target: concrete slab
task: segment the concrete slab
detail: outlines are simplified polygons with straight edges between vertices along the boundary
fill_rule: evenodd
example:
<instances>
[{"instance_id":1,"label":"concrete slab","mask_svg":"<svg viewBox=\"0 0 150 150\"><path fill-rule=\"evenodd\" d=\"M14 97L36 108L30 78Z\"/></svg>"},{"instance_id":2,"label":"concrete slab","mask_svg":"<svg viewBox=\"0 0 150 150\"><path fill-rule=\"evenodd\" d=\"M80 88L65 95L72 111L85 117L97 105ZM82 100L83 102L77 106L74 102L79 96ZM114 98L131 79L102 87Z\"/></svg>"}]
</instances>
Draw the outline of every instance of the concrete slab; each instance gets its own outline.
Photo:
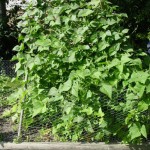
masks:
<instances>
[{"instance_id":1,"label":"concrete slab","mask_svg":"<svg viewBox=\"0 0 150 150\"><path fill-rule=\"evenodd\" d=\"M150 150L150 144L138 145L134 145L116 144L106 144L102 142L98 143L66 143L62 143L58 142L58 143L51 142L49 143L21 143L17 144L13 143L0 143L0 150Z\"/></svg>"}]
</instances>

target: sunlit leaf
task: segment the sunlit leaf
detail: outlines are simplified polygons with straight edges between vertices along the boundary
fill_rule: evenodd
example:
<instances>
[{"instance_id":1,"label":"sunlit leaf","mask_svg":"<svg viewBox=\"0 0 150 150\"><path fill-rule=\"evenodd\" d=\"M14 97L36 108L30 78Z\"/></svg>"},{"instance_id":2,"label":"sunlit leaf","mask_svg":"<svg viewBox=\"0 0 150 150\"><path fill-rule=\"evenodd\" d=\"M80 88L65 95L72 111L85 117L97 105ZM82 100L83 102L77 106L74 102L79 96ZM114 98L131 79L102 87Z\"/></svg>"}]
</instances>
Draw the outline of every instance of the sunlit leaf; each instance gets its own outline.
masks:
<instances>
[{"instance_id":1,"label":"sunlit leaf","mask_svg":"<svg viewBox=\"0 0 150 150\"><path fill-rule=\"evenodd\" d=\"M79 17L84 17L90 15L93 11L89 9L81 9L78 14Z\"/></svg>"},{"instance_id":2,"label":"sunlit leaf","mask_svg":"<svg viewBox=\"0 0 150 150\"><path fill-rule=\"evenodd\" d=\"M101 92L105 94L111 99L112 97L112 86L108 84L103 83L100 89Z\"/></svg>"}]
</instances>

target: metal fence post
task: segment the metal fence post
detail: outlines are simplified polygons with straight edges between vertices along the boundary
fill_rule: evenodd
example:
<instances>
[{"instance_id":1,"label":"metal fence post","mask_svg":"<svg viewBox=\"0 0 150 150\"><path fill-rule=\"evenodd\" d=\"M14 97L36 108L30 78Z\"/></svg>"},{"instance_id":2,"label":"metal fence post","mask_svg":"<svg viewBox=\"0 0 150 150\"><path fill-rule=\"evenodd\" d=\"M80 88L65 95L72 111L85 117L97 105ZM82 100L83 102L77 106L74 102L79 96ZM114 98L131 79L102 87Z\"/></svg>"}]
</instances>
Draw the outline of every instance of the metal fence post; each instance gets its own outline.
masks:
<instances>
[{"instance_id":1,"label":"metal fence post","mask_svg":"<svg viewBox=\"0 0 150 150\"><path fill-rule=\"evenodd\" d=\"M18 139L22 138L21 137L22 124L23 120L23 116L24 110L22 109L21 108L20 117L18 129ZM28 90L27 89L27 85L28 75L28 71L27 73L26 71L24 80L25 82L24 91ZM23 100L24 103L26 99L26 93ZM26 70L26 69L25 68L25 70Z\"/></svg>"}]
</instances>

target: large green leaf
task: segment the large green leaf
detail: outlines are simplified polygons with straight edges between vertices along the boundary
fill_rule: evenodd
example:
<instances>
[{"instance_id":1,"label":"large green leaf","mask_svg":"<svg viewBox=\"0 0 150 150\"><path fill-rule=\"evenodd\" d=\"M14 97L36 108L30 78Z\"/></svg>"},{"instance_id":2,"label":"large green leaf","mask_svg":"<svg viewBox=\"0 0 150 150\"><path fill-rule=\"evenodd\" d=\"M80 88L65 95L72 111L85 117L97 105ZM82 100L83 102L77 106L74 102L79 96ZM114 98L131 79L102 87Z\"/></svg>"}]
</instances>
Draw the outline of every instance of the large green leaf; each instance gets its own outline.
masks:
<instances>
[{"instance_id":1,"label":"large green leaf","mask_svg":"<svg viewBox=\"0 0 150 150\"><path fill-rule=\"evenodd\" d=\"M105 50L109 45L109 43L105 41L101 41L98 45L99 51Z\"/></svg>"},{"instance_id":2,"label":"large green leaf","mask_svg":"<svg viewBox=\"0 0 150 150\"><path fill-rule=\"evenodd\" d=\"M79 123L83 121L85 119L83 117L79 116L78 116L74 118L73 122L75 122Z\"/></svg>"},{"instance_id":3,"label":"large green leaf","mask_svg":"<svg viewBox=\"0 0 150 150\"><path fill-rule=\"evenodd\" d=\"M145 90L145 85L138 82L137 82L133 89L131 90L133 90L136 95L137 93L137 95L140 99L143 95Z\"/></svg>"},{"instance_id":4,"label":"large green leaf","mask_svg":"<svg viewBox=\"0 0 150 150\"><path fill-rule=\"evenodd\" d=\"M129 81L132 82L140 82L144 84L145 84L145 83L149 76L149 73L148 72L140 71L135 71L137 72L133 72Z\"/></svg>"},{"instance_id":5,"label":"large green leaf","mask_svg":"<svg viewBox=\"0 0 150 150\"><path fill-rule=\"evenodd\" d=\"M136 123L132 123L134 124L129 128L129 133L131 137L131 141L132 140L136 138L141 136L141 132L139 127Z\"/></svg>"},{"instance_id":6,"label":"large green leaf","mask_svg":"<svg viewBox=\"0 0 150 150\"><path fill-rule=\"evenodd\" d=\"M15 67L15 72L19 70L21 66L21 64L22 63L18 62Z\"/></svg>"},{"instance_id":7,"label":"large green leaf","mask_svg":"<svg viewBox=\"0 0 150 150\"><path fill-rule=\"evenodd\" d=\"M48 39L40 39L38 40L37 40L36 44L39 46L45 46L43 47L47 46L50 46L51 45L51 41Z\"/></svg>"},{"instance_id":8,"label":"large green leaf","mask_svg":"<svg viewBox=\"0 0 150 150\"><path fill-rule=\"evenodd\" d=\"M88 90L86 98L91 98L92 96L92 92L89 90Z\"/></svg>"},{"instance_id":9,"label":"large green leaf","mask_svg":"<svg viewBox=\"0 0 150 150\"><path fill-rule=\"evenodd\" d=\"M138 110L140 111L144 111L148 110L149 104L144 101L140 101L138 104Z\"/></svg>"},{"instance_id":10,"label":"large green leaf","mask_svg":"<svg viewBox=\"0 0 150 150\"><path fill-rule=\"evenodd\" d=\"M46 110L46 106L42 101L38 100L34 100L36 101L33 101L33 112L32 117L34 117L39 114L42 113L44 113L47 109Z\"/></svg>"},{"instance_id":11,"label":"large green leaf","mask_svg":"<svg viewBox=\"0 0 150 150\"><path fill-rule=\"evenodd\" d=\"M110 56L115 55L120 48L120 44L122 43L117 43L113 45L112 45L109 50L109 52Z\"/></svg>"},{"instance_id":12,"label":"large green leaf","mask_svg":"<svg viewBox=\"0 0 150 150\"><path fill-rule=\"evenodd\" d=\"M121 58L121 63L123 64L128 62L132 59L130 57L129 59L130 55L131 54L126 53L128 54L123 54Z\"/></svg>"},{"instance_id":13,"label":"large green leaf","mask_svg":"<svg viewBox=\"0 0 150 150\"><path fill-rule=\"evenodd\" d=\"M69 63L72 63L76 61L75 54L77 53L74 51L70 51L69 54Z\"/></svg>"},{"instance_id":14,"label":"large green leaf","mask_svg":"<svg viewBox=\"0 0 150 150\"><path fill-rule=\"evenodd\" d=\"M86 108L80 111L87 113L85 114L90 115L94 112L93 111L92 107L87 107L89 108Z\"/></svg>"},{"instance_id":15,"label":"large green leaf","mask_svg":"<svg viewBox=\"0 0 150 150\"><path fill-rule=\"evenodd\" d=\"M111 99L112 97L112 86L108 84L104 83L101 85L100 91L105 94Z\"/></svg>"},{"instance_id":16,"label":"large green leaf","mask_svg":"<svg viewBox=\"0 0 150 150\"><path fill-rule=\"evenodd\" d=\"M147 137L147 133L145 125L142 125L141 129L141 133L146 139Z\"/></svg>"},{"instance_id":17,"label":"large green leaf","mask_svg":"<svg viewBox=\"0 0 150 150\"><path fill-rule=\"evenodd\" d=\"M63 85L61 89L62 93L63 91L67 91L70 90L72 85L72 82L69 78Z\"/></svg>"},{"instance_id":18,"label":"large green leaf","mask_svg":"<svg viewBox=\"0 0 150 150\"><path fill-rule=\"evenodd\" d=\"M58 94L58 90L54 87L52 87L49 92L49 95L52 96L56 96Z\"/></svg>"},{"instance_id":19,"label":"large green leaf","mask_svg":"<svg viewBox=\"0 0 150 150\"><path fill-rule=\"evenodd\" d=\"M71 90L71 94L77 97L78 97L79 86L78 81L73 81L72 89Z\"/></svg>"},{"instance_id":20,"label":"large green leaf","mask_svg":"<svg viewBox=\"0 0 150 150\"><path fill-rule=\"evenodd\" d=\"M80 10L79 11L78 16L80 17L84 17L89 15L94 11L90 9L82 9Z\"/></svg>"}]
</instances>

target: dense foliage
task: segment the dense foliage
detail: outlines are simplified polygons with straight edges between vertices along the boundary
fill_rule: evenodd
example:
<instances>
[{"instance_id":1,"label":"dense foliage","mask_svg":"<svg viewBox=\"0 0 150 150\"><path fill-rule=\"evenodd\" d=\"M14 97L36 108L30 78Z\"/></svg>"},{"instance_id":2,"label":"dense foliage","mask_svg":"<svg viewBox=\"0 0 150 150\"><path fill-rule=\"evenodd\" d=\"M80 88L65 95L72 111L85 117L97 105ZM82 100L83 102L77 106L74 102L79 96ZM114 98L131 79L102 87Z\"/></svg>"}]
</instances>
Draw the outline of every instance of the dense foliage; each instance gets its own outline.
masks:
<instances>
[{"instance_id":1,"label":"dense foliage","mask_svg":"<svg viewBox=\"0 0 150 150\"><path fill-rule=\"evenodd\" d=\"M21 86L21 81L16 81L12 83L12 81L11 83L12 78L8 76L4 73L0 75L0 88L1 86L0 93L0 105L1 109L6 109L5 110L2 114L2 110L1 111L0 119L4 117L8 117L8 116L13 118L16 117L12 115L12 113L16 112L17 105L15 105L13 104L16 104L16 102L7 99L9 96L17 90L17 88ZM14 105L12 108L10 107L13 105ZM11 111L10 109L11 108Z\"/></svg>"},{"instance_id":2,"label":"dense foliage","mask_svg":"<svg viewBox=\"0 0 150 150\"><path fill-rule=\"evenodd\" d=\"M143 65L140 58L147 55L142 52L135 54L133 49L129 42L129 38L128 29L125 29L121 26L127 14L117 13L118 8L112 5L107 0L91 0L87 1L83 0L72 0L68 1L64 0L52 0L43 2L39 0L36 6L30 5L24 13L18 26L22 29L21 34L19 37L20 44L13 49L18 52L14 59L18 60L16 67L18 78L23 75L25 76L24 83L27 87L26 91L20 90L18 97L21 95L20 101L24 110L24 126L27 128L39 119L41 124L50 124L50 130L55 139L63 141L106 141L115 136L124 142L138 142L142 139L147 137L150 132L150 125L149 127L150 116L144 113L148 113L150 106L150 73L148 69L143 69ZM104 94L107 99L102 99L102 94ZM122 116L121 120L115 114ZM23 102L24 96L26 96L26 100ZM121 96L119 102L117 98ZM121 95L122 92L126 94Z\"/></svg>"}]
</instances>

